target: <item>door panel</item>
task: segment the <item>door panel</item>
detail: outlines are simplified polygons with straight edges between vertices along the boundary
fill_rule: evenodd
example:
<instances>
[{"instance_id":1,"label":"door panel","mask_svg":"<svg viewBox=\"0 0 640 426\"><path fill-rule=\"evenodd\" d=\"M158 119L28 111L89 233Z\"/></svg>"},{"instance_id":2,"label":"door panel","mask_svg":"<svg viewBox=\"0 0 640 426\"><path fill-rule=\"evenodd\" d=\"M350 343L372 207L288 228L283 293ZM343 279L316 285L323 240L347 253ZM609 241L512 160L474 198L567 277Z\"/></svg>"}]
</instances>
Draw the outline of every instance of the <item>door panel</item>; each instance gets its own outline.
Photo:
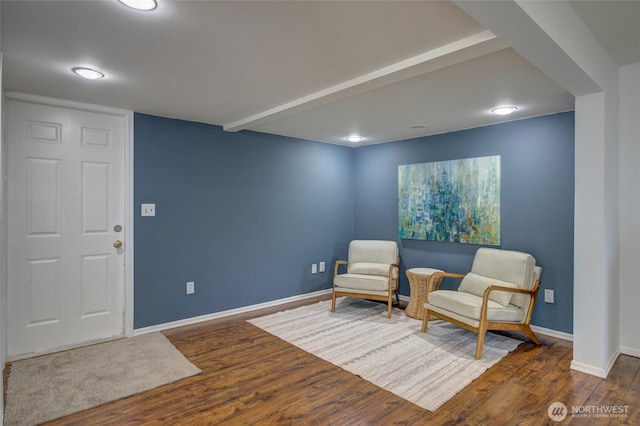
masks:
<instances>
[{"instance_id":1,"label":"door panel","mask_svg":"<svg viewBox=\"0 0 640 426\"><path fill-rule=\"evenodd\" d=\"M59 280L59 259L55 258L49 259L28 260L28 268L27 275L28 279L27 284L27 295L30 301L29 308L29 319L27 327L31 327L44 324L56 322L60 320L58 306L50 301L58 299Z\"/></svg>"},{"instance_id":2,"label":"door panel","mask_svg":"<svg viewBox=\"0 0 640 426\"><path fill-rule=\"evenodd\" d=\"M123 335L124 289L124 248L113 248L114 239L125 240L125 230L114 232L114 225L124 225L124 156L125 118L119 116L11 100L7 103L8 117L8 324L8 353L10 357L18 357L81 344L92 341Z\"/></svg>"},{"instance_id":3,"label":"door panel","mask_svg":"<svg viewBox=\"0 0 640 426\"><path fill-rule=\"evenodd\" d=\"M81 177L82 197L81 207L82 215L82 231L84 235L94 233L108 233L109 213L108 209L109 193L109 164L101 163L82 162L82 169Z\"/></svg>"},{"instance_id":4,"label":"door panel","mask_svg":"<svg viewBox=\"0 0 640 426\"><path fill-rule=\"evenodd\" d=\"M60 185L60 161L56 159L27 158L27 179L25 188L27 199L27 235L31 237L43 236L47 235L52 236L59 236Z\"/></svg>"}]
</instances>

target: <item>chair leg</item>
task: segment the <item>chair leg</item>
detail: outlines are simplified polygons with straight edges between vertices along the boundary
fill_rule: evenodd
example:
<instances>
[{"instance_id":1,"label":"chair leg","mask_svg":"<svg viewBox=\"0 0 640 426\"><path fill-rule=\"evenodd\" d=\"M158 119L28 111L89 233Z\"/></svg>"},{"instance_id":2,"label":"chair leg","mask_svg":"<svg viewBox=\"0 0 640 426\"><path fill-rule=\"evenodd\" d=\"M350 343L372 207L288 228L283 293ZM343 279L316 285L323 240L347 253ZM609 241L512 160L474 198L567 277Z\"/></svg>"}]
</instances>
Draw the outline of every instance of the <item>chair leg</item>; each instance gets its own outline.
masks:
<instances>
[{"instance_id":1,"label":"chair leg","mask_svg":"<svg viewBox=\"0 0 640 426\"><path fill-rule=\"evenodd\" d=\"M485 315L481 315L480 323L477 332L478 336L475 357L477 359L481 359L482 354L483 350L483 346L486 332L487 332L488 326Z\"/></svg>"},{"instance_id":2,"label":"chair leg","mask_svg":"<svg viewBox=\"0 0 640 426\"><path fill-rule=\"evenodd\" d=\"M392 315L392 296L390 296L388 300L388 319L390 319Z\"/></svg>"},{"instance_id":3,"label":"chair leg","mask_svg":"<svg viewBox=\"0 0 640 426\"><path fill-rule=\"evenodd\" d=\"M425 309L423 318L421 332L426 332L428 326L429 316L428 310Z\"/></svg>"},{"instance_id":4,"label":"chair leg","mask_svg":"<svg viewBox=\"0 0 640 426\"><path fill-rule=\"evenodd\" d=\"M477 347L476 348L475 359L481 359L482 355L483 349L484 340L486 332L486 328L485 330L479 330L478 333Z\"/></svg>"},{"instance_id":5,"label":"chair leg","mask_svg":"<svg viewBox=\"0 0 640 426\"><path fill-rule=\"evenodd\" d=\"M526 335L537 345L541 345L541 342L535 334L528 324L527 324L522 327L521 331Z\"/></svg>"},{"instance_id":6,"label":"chair leg","mask_svg":"<svg viewBox=\"0 0 640 426\"><path fill-rule=\"evenodd\" d=\"M332 293L332 299L331 312L335 312L336 298L335 289Z\"/></svg>"}]
</instances>

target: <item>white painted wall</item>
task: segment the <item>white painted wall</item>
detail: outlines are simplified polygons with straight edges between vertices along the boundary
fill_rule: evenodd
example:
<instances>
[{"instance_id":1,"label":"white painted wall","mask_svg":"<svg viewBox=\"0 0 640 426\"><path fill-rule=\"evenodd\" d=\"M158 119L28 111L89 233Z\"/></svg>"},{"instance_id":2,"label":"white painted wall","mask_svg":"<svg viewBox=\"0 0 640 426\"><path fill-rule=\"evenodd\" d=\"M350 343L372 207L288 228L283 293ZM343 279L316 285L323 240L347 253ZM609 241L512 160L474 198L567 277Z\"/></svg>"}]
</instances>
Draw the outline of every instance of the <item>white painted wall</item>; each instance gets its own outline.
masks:
<instances>
[{"instance_id":1,"label":"white painted wall","mask_svg":"<svg viewBox=\"0 0 640 426\"><path fill-rule=\"evenodd\" d=\"M620 89L620 195L620 340L621 352L630 355L640 357L640 194L640 126L640 63L620 67L619 79Z\"/></svg>"},{"instance_id":2,"label":"white painted wall","mask_svg":"<svg viewBox=\"0 0 640 426\"><path fill-rule=\"evenodd\" d=\"M619 318L619 196L618 103L618 90L610 87L611 82L604 82L606 90L595 94L576 97L576 162L574 269L574 358L571 365L575 369L605 378L619 354L620 323Z\"/></svg>"},{"instance_id":3,"label":"white painted wall","mask_svg":"<svg viewBox=\"0 0 640 426\"><path fill-rule=\"evenodd\" d=\"M604 368L607 356L605 355L608 326L605 321L609 284L605 284L607 275L605 261L605 162L605 92L576 97L575 121L576 140L575 155L574 280L574 356L571 367L600 376L604 375ZM585 317L590 316L599 320L593 321ZM593 260L588 265L585 260Z\"/></svg>"},{"instance_id":4,"label":"white painted wall","mask_svg":"<svg viewBox=\"0 0 640 426\"><path fill-rule=\"evenodd\" d=\"M4 371L7 353L7 300L8 278L7 268L8 264L8 254L7 256L8 244L7 205L6 195L7 193L7 151L4 134L6 128L5 123L5 101L4 90L2 84L2 53L0 50L0 364L2 368L0 371ZM0 424L2 424L3 414L3 398L0 398ZM0 395L4 395L3 382L0 385Z\"/></svg>"},{"instance_id":5,"label":"white painted wall","mask_svg":"<svg viewBox=\"0 0 640 426\"><path fill-rule=\"evenodd\" d=\"M619 210L620 196L619 154L620 147L619 136L620 131L619 100L619 70L617 66L607 78L608 82L605 86L605 203L605 216L604 220L605 234L604 262L606 270L605 280L604 313L604 320L607 325L604 357L605 373L603 377L607 376L615 361L620 354L620 260L620 214Z\"/></svg>"},{"instance_id":6,"label":"white painted wall","mask_svg":"<svg viewBox=\"0 0 640 426\"><path fill-rule=\"evenodd\" d=\"M7 215L6 190L7 179L6 154L6 147L4 135L5 112L4 91L2 84L2 51L0 51L0 360L1 370L3 373L6 360L7 348L7 335L6 330L7 320L6 316L7 308L7 234L7 226L6 219ZM3 424L4 398L0 398L0 424ZM4 395L3 381L0 381L0 395ZM1 2L0 4L0 19L1 17Z\"/></svg>"}]
</instances>

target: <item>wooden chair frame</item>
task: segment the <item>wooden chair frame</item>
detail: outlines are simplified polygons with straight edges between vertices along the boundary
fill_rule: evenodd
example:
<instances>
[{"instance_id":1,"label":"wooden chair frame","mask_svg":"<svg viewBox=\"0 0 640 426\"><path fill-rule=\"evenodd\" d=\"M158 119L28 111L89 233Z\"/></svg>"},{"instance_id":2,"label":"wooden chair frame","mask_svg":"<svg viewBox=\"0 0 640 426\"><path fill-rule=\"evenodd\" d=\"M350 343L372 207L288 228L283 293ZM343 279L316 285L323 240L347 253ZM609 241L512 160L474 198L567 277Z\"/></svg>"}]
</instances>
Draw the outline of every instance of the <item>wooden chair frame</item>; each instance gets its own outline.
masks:
<instances>
[{"instance_id":1,"label":"wooden chair frame","mask_svg":"<svg viewBox=\"0 0 640 426\"><path fill-rule=\"evenodd\" d=\"M422 324L421 332L426 332L430 315L454 324L460 327L478 334L475 358L480 359L482 355L485 333L490 330L520 331L531 339L537 345L541 345L540 341L533 331L530 326L530 322L541 281L537 280L531 290L493 285L488 287L483 294L483 299L478 328L426 308ZM530 295L531 299L522 322L495 322L487 320L487 311L490 292L497 290ZM442 272L437 272L430 276L428 283L428 293L432 290L434 283L436 277L448 277L452 278L463 279L466 275Z\"/></svg>"},{"instance_id":2,"label":"wooden chair frame","mask_svg":"<svg viewBox=\"0 0 640 426\"><path fill-rule=\"evenodd\" d=\"M389 280L388 295L384 296L353 292L336 291L335 278L338 275L339 265L348 265L350 262L343 260L337 260L334 266L334 276L331 312L335 312L336 298L342 296L382 301L386 301L388 306L387 313L388 318L390 319L392 314L392 304L393 296L395 293L398 304L400 303L398 291L399 279L399 272L400 258L398 257L395 264L390 264L388 278ZM394 268L396 271L396 278L393 277Z\"/></svg>"}]
</instances>

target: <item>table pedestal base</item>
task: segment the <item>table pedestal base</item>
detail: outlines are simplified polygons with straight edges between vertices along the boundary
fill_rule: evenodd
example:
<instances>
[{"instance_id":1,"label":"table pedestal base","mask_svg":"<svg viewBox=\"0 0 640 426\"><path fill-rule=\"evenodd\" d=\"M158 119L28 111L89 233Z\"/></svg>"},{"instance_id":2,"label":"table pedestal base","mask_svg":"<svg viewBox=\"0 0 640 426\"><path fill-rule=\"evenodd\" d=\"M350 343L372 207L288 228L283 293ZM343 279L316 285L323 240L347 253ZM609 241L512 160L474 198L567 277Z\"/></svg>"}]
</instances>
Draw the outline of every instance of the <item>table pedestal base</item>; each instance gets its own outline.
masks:
<instances>
[{"instance_id":1,"label":"table pedestal base","mask_svg":"<svg viewBox=\"0 0 640 426\"><path fill-rule=\"evenodd\" d=\"M440 270L429 268L413 268L407 270L406 273L410 286L410 300L405 310L407 316L418 319L423 319L425 310L424 305L427 301L427 285L429 277L436 272L444 272ZM444 277L439 277L435 279L433 291L438 290Z\"/></svg>"}]
</instances>

